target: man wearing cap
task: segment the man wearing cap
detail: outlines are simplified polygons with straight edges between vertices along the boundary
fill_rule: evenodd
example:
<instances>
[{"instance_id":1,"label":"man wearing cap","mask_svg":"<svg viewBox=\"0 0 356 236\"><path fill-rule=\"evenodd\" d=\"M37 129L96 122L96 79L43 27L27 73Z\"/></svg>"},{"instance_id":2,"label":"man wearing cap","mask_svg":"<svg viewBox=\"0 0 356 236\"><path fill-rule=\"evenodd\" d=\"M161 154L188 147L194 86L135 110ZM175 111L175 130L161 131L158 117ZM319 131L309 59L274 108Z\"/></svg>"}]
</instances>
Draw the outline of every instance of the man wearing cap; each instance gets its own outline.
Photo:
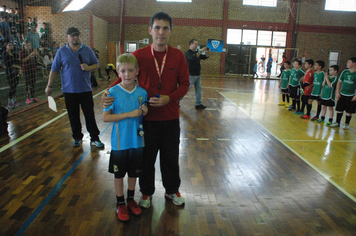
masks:
<instances>
[{"instance_id":1,"label":"man wearing cap","mask_svg":"<svg viewBox=\"0 0 356 236\"><path fill-rule=\"evenodd\" d=\"M67 30L67 44L58 50L53 62L49 77L48 85L45 90L46 94L50 97L52 90L53 82L61 69L61 75L62 89L65 99L65 101L72 130L72 136L74 139L73 147L80 147L82 144L83 133L81 132L80 111L80 107L81 107L85 117L86 125L87 129L90 134L91 140L90 145L101 148L105 145L100 141L99 136L100 132L96 123L94 111L94 104L90 79L90 72L98 69L98 61L94 53L91 48L81 43L79 29L72 27Z\"/></svg>"}]
</instances>

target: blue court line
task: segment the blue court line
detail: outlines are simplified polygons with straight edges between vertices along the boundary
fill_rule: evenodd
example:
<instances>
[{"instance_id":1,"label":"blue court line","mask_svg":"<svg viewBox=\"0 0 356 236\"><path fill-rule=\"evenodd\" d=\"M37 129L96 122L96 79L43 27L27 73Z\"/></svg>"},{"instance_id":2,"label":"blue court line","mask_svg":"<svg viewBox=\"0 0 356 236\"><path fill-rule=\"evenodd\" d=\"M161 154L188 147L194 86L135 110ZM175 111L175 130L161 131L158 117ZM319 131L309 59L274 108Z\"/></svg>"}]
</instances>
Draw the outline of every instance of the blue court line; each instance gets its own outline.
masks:
<instances>
[{"instance_id":1,"label":"blue court line","mask_svg":"<svg viewBox=\"0 0 356 236\"><path fill-rule=\"evenodd\" d=\"M19 229L15 235L15 236L19 236L23 234L36 218L47 204L53 197L61 187L63 184L76 168L81 162L91 149L89 149L84 153L83 153L81 157L65 175L60 181L57 185L50 193L37 209L35 210L25 223L21 226L20 231ZM106 132L111 125L111 123L110 123L99 136L100 137Z\"/></svg>"}]
</instances>

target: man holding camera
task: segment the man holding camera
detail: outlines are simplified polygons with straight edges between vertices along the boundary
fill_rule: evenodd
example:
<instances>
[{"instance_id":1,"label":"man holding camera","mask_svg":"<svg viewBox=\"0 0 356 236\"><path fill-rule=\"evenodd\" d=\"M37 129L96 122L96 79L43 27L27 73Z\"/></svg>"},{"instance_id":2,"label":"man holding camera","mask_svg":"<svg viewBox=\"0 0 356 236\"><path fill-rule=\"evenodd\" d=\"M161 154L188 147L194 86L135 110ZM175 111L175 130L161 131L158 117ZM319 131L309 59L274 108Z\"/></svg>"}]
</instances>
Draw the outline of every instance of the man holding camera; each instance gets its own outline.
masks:
<instances>
[{"instance_id":1,"label":"man holding camera","mask_svg":"<svg viewBox=\"0 0 356 236\"><path fill-rule=\"evenodd\" d=\"M197 109L204 109L207 107L202 104L201 99L202 92L201 75L201 66L200 61L201 59L205 60L205 59L209 58L209 48L205 47L197 51L198 45L198 41L195 39L191 39L189 42L189 48L185 53L185 57L186 57L189 69L190 84L189 89L194 85L195 89L196 102L195 107Z\"/></svg>"}]
</instances>

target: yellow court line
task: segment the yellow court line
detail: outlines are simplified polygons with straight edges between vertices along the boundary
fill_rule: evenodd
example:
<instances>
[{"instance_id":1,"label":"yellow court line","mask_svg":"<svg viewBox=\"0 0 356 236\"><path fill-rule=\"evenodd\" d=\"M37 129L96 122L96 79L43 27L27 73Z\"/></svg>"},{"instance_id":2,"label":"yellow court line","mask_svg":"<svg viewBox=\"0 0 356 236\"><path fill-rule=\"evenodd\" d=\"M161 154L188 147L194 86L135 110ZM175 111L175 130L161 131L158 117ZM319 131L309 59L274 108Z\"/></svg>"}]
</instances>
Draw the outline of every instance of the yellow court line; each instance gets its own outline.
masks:
<instances>
[{"instance_id":1,"label":"yellow court line","mask_svg":"<svg viewBox=\"0 0 356 236\"><path fill-rule=\"evenodd\" d=\"M11 142L7 144L0 148L0 153L1 153L11 147L20 142L24 140L33 134L41 130L50 124L61 118L66 115L67 115L68 112L65 112L57 116L49 121L34 129L18 138L13 141L9 141ZM106 90L104 90L95 95L92 97L94 98L98 96Z\"/></svg>"},{"instance_id":2,"label":"yellow court line","mask_svg":"<svg viewBox=\"0 0 356 236\"><path fill-rule=\"evenodd\" d=\"M318 173L328 181L352 200L355 202L356 202L356 198L341 187L335 182L313 165L307 160L290 147L275 135L271 132L265 127L246 113L243 109L240 109L237 105L224 95L218 91L217 90L218 93L230 102L236 107L240 110L252 120L256 123L266 131L272 136L280 142L292 152L296 155L306 163ZM296 140L292 140L290 141L294 141Z\"/></svg>"},{"instance_id":3,"label":"yellow court line","mask_svg":"<svg viewBox=\"0 0 356 236\"><path fill-rule=\"evenodd\" d=\"M290 141L297 142L323 142L328 143L332 142L345 143L356 143L356 140L301 140L289 139L291 140L280 139L280 141L287 142L292 142Z\"/></svg>"}]
</instances>

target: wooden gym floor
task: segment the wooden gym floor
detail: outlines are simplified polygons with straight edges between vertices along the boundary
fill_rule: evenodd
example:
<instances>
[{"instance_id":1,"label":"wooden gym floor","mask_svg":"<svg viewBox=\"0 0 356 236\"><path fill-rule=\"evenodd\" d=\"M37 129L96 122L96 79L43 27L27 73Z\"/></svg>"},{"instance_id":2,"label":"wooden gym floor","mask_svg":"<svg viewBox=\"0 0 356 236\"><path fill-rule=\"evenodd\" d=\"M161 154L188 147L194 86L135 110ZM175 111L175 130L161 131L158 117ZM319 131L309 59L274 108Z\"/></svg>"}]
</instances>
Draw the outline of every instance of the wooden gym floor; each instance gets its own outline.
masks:
<instances>
[{"instance_id":1,"label":"wooden gym floor","mask_svg":"<svg viewBox=\"0 0 356 236\"><path fill-rule=\"evenodd\" d=\"M356 229L356 133L356 116L351 122L350 130L334 129L302 119L276 104L280 102L277 80L254 80L210 77L203 80L203 102L209 108L200 112L194 109L194 88L190 91L181 103L181 135L180 162L182 183L180 190L186 201L185 207L178 207L165 200L158 165L156 175L156 191L153 196L151 209L144 209L141 217L133 217L129 223L120 223L115 216L115 193L112 175L107 172L110 147L111 126L102 121L101 91L108 86L103 82L93 91L98 125L101 131L101 139L106 145L105 149L90 148L88 134L84 126L84 142L82 148L73 148L70 127L62 97L57 99L58 113L50 111L46 105L36 107L10 119L9 136L0 138L0 235L292 235L355 235ZM138 185L135 198L139 200L140 194Z\"/></svg>"}]
</instances>

